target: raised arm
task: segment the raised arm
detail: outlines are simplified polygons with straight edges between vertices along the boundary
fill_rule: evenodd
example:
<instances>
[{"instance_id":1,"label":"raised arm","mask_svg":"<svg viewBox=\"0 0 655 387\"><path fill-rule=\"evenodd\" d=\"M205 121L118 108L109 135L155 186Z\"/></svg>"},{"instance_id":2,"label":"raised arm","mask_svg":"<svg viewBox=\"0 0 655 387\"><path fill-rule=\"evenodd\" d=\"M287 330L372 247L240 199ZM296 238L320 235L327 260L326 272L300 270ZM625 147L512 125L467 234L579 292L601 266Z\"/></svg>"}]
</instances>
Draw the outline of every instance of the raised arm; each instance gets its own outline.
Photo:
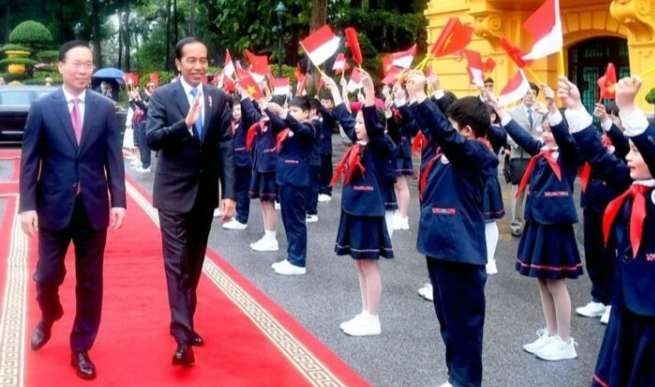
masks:
<instances>
[{"instance_id":1,"label":"raised arm","mask_svg":"<svg viewBox=\"0 0 655 387\"><path fill-rule=\"evenodd\" d=\"M146 127L146 134L149 147L155 151L160 150L168 146L174 146L179 143L190 139L192 135L186 122L186 119L181 119L171 125L167 125L167 117L166 108L164 104L165 96L156 90L150 101L148 112Z\"/></svg>"}]
</instances>

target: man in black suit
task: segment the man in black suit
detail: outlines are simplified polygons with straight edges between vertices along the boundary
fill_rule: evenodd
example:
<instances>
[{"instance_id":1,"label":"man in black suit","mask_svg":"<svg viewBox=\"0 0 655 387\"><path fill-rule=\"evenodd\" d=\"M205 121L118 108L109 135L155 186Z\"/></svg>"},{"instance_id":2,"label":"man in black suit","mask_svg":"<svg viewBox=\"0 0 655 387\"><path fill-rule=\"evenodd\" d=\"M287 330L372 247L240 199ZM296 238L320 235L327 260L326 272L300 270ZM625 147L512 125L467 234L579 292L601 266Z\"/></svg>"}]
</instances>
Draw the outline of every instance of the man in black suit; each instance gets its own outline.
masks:
<instances>
[{"instance_id":1,"label":"man in black suit","mask_svg":"<svg viewBox=\"0 0 655 387\"><path fill-rule=\"evenodd\" d=\"M57 292L65 277L64 257L72 239L74 245L77 281L76 290L77 309L70 341L72 352L72 364L81 378L90 379L95 378L95 367L88 355L99 329L102 301L102 265L108 225L117 230L124 220L126 204L124 173L119 128L112 102L87 88L94 68L92 51L86 42L72 41L60 47L58 67L63 79L63 87L35 101L30 108L23 139L20 185L20 209L23 229L30 237L38 233L39 256L35 275L37 300L43 316L31 338L31 347L36 351L50 339L52 324L62 316L63 309Z\"/></svg>"},{"instance_id":2,"label":"man in black suit","mask_svg":"<svg viewBox=\"0 0 655 387\"><path fill-rule=\"evenodd\" d=\"M171 317L170 331L177 344L172 364L191 365L194 361L192 345L203 345L204 341L194 329L193 318L196 308L196 290L201 273L214 210L218 204L218 186L220 177L223 198L220 204L224 221L230 219L235 212L234 191L234 172L233 151L230 126L231 110L226 94L214 87L202 84L208 65L207 46L196 38L185 38L176 44L176 66L182 77L177 81L157 89L150 100L146 133L149 147L159 153L154 184L154 205L158 210L163 242L163 251Z\"/></svg>"}]
</instances>

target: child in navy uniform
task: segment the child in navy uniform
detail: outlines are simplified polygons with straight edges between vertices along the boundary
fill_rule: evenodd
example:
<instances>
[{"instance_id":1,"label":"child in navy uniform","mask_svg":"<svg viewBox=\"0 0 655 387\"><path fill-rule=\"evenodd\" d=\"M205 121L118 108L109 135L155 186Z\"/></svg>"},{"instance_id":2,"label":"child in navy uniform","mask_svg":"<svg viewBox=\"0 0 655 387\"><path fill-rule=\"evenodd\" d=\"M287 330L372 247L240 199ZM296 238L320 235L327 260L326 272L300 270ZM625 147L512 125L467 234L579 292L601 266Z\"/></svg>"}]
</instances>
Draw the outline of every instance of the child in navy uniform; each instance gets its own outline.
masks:
<instances>
[{"instance_id":1,"label":"child in navy uniform","mask_svg":"<svg viewBox=\"0 0 655 387\"><path fill-rule=\"evenodd\" d=\"M446 117L435 103L426 97L425 91L426 79L422 72L413 71L408 76L406 86L411 104L411 112L429 142L419 178L420 216L417 244L418 251L425 255L431 282L434 288L434 306L440 326L441 335L446 347L446 362L448 370L448 382L443 386L480 386L482 379L482 350L485 309L486 256L485 233L482 199L486 180L493 174L498 162L491 151L480 139L485 136L491 120L483 102L478 97L465 97L450 105ZM439 98L444 92L437 92Z\"/></svg>"},{"instance_id":2,"label":"child in navy uniform","mask_svg":"<svg viewBox=\"0 0 655 387\"><path fill-rule=\"evenodd\" d=\"M275 172L277 160L277 153L275 143L275 134L272 129L268 117L260 112L259 108L243 89L241 108L245 121L251 123L247 129L246 140L246 147L251 154L252 164L252 174L249 189L249 195L251 199L259 199L263 219L264 235L258 240L250 244L250 248L259 252L271 252L278 251L279 247L276 234L277 215L274 208L274 203L277 198L277 188L275 180Z\"/></svg>"},{"instance_id":3,"label":"child in navy uniform","mask_svg":"<svg viewBox=\"0 0 655 387\"><path fill-rule=\"evenodd\" d=\"M614 246L617 256L615 282L610 320L601 347L592 382L593 387L622 386L655 386L655 296L655 219L655 125L649 123L644 114L633 103L642 83L636 78L624 78L617 83L615 90L617 103L625 132L632 144L625 162L605 150L594 127L581 125L570 128L584 156L602 175L603 180L614 189L625 192L609 203L603 217L603 236L605 242ZM588 115L580 100L580 93L577 87L564 78L560 78L558 94L567 98L568 109L580 115Z\"/></svg>"},{"instance_id":4,"label":"child in navy uniform","mask_svg":"<svg viewBox=\"0 0 655 387\"><path fill-rule=\"evenodd\" d=\"M591 282L591 300L586 305L576 308L576 313L581 316L594 318L599 316L602 324L608 324L611 309L610 304L614 262L615 255L612 246L605 246L603 242L601 225L604 211L610 201L620 194L604 181L601 177L601 172L586 162L580 170L581 199L580 203L583 210L583 226L585 261L588 276ZM615 103L606 108L603 104L597 103L594 112L594 116L598 117L603 130L602 141L605 148L623 161L629 150L629 142L612 118L618 113Z\"/></svg>"},{"instance_id":5,"label":"child in navy uniform","mask_svg":"<svg viewBox=\"0 0 655 387\"><path fill-rule=\"evenodd\" d=\"M320 187L321 158L320 147L320 133L322 130L323 119L320 113L320 102L315 98L310 98L310 120L312 125L315 129L317 134L314 138L314 142L310 158L310 170L311 180L310 189L308 190L306 223L314 223L318 221L318 199Z\"/></svg>"},{"instance_id":6,"label":"child in navy uniform","mask_svg":"<svg viewBox=\"0 0 655 387\"><path fill-rule=\"evenodd\" d=\"M319 94L320 102L319 110L322 120L322 124L319 131L319 144L321 160L319 192L318 202L328 202L331 200L332 190L330 184L333 175L332 154L332 135L333 131L336 126L336 121L332 113L334 106L332 98L327 91L323 91Z\"/></svg>"},{"instance_id":7,"label":"child in navy uniform","mask_svg":"<svg viewBox=\"0 0 655 387\"><path fill-rule=\"evenodd\" d=\"M270 118L273 130L276 135L276 146L279 151L276 168L276 182L279 188L282 221L284 225L288 243L286 260L274 263L272 267L276 273L284 275L301 275L306 273L307 236L306 219L306 199L312 182L309 161L314 144L315 130L309 121L309 100L305 97L295 97L290 101L288 110L283 109L279 104L269 102L266 112Z\"/></svg>"},{"instance_id":8,"label":"child in navy uniform","mask_svg":"<svg viewBox=\"0 0 655 387\"><path fill-rule=\"evenodd\" d=\"M246 120L243 116L239 98L236 95L233 99L232 116L232 130L234 153L235 177L236 215L229 221L222 224L223 229L236 230L243 230L247 228L249 213L250 202L249 195L249 189L252 169L250 156L246 147L246 136L248 129L252 123Z\"/></svg>"},{"instance_id":9,"label":"child in navy uniform","mask_svg":"<svg viewBox=\"0 0 655 387\"><path fill-rule=\"evenodd\" d=\"M573 195L573 186L579 162L577 146L573 138L562 125L556 126L553 117L559 113L555 104L553 90L544 86L544 93L550 114L544 118L542 140L535 139L517 123L512 118L506 110L499 106L494 96L487 92L488 103L496 110L506 131L518 145L532 156L521 181L516 195L520 195L529 182L530 188L525 205L525 227L520 240L517 255L516 269L521 275L537 277L546 324L546 328L537 332L538 337L535 341L523 346L524 351L534 354L541 359L552 361L576 358L575 342L570 336L571 303L565 279L574 279L583 273L573 226L578 220Z\"/></svg>"},{"instance_id":10,"label":"child in navy uniform","mask_svg":"<svg viewBox=\"0 0 655 387\"><path fill-rule=\"evenodd\" d=\"M393 254L390 237L385 220L385 189L387 169L395 151L395 146L389 137L384 134L384 115L376 110L373 83L369 75L365 73L362 80L366 99L364 108L356 114L356 121L346 109L339 95L338 85L331 79L324 77L324 82L332 93L335 104L334 115L347 134L355 136L353 144L346 152L337 167L332 184L336 184L343 176L343 187L340 222L335 247L336 255L350 255L355 261L358 273L362 303L362 312L339 326L345 333L352 336L368 336L381 334L381 327L378 313L382 290L382 286L378 262L379 257L393 258Z\"/></svg>"}]
</instances>

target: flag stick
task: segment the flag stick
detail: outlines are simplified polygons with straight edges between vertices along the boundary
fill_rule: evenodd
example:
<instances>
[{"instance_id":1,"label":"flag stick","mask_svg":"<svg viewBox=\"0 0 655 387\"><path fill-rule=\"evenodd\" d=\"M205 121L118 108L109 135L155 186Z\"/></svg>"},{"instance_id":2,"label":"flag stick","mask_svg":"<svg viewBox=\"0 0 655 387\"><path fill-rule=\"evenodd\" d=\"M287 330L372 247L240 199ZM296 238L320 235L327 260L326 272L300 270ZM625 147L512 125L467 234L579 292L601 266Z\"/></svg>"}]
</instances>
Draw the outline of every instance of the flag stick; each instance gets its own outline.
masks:
<instances>
[{"instance_id":1,"label":"flag stick","mask_svg":"<svg viewBox=\"0 0 655 387\"><path fill-rule=\"evenodd\" d=\"M527 66L523 68L527 71L527 72L533 79L533 80L537 82L537 84L546 84Z\"/></svg>"},{"instance_id":2,"label":"flag stick","mask_svg":"<svg viewBox=\"0 0 655 387\"><path fill-rule=\"evenodd\" d=\"M429 53L427 53L426 57L418 64L416 65L414 69L422 71L423 69L432 58L431 54Z\"/></svg>"},{"instance_id":3,"label":"flag stick","mask_svg":"<svg viewBox=\"0 0 655 387\"><path fill-rule=\"evenodd\" d=\"M565 67L564 58L564 54L563 50L560 50L558 54L560 70L561 71L560 73L561 75L566 77Z\"/></svg>"}]
</instances>

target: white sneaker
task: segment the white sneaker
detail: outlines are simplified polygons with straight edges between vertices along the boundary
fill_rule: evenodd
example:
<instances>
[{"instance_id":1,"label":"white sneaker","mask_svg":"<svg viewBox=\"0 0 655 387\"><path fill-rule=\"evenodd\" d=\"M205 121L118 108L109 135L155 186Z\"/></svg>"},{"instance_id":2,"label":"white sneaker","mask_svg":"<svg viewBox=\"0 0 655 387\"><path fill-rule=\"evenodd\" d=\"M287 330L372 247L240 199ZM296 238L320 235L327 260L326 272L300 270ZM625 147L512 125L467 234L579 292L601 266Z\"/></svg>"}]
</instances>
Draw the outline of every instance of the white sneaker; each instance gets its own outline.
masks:
<instances>
[{"instance_id":1,"label":"white sneaker","mask_svg":"<svg viewBox=\"0 0 655 387\"><path fill-rule=\"evenodd\" d=\"M130 166L134 168L141 168L142 165L139 159L134 159L130 162Z\"/></svg>"},{"instance_id":2,"label":"white sneaker","mask_svg":"<svg viewBox=\"0 0 655 387\"><path fill-rule=\"evenodd\" d=\"M271 252L278 251L279 247L277 239L275 239L265 236L264 236L255 242L250 244L250 248L255 251L262 252Z\"/></svg>"},{"instance_id":3,"label":"white sneaker","mask_svg":"<svg viewBox=\"0 0 655 387\"><path fill-rule=\"evenodd\" d=\"M352 325L357 323L360 319L364 318L364 312L361 312L355 316L351 319L341 323L339 326L341 330L344 330Z\"/></svg>"},{"instance_id":4,"label":"white sneaker","mask_svg":"<svg viewBox=\"0 0 655 387\"><path fill-rule=\"evenodd\" d=\"M576 308L576 313L581 316L593 318L597 317L601 317L605 312L606 306L602 303L601 303L591 301L584 306Z\"/></svg>"},{"instance_id":5,"label":"white sneaker","mask_svg":"<svg viewBox=\"0 0 655 387\"><path fill-rule=\"evenodd\" d=\"M611 311L611 306L607 306L604 313L603 314L600 319L600 322L605 325L608 325L610 319Z\"/></svg>"},{"instance_id":6,"label":"white sneaker","mask_svg":"<svg viewBox=\"0 0 655 387\"><path fill-rule=\"evenodd\" d=\"M434 300L433 295L433 288L432 284L428 282L422 287L418 290L418 294L423 298L428 301L432 301Z\"/></svg>"},{"instance_id":7,"label":"white sneaker","mask_svg":"<svg viewBox=\"0 0 655 387\"><path fill-rule=\"evenodd\" d=\"M314 214L307 214L306 217L306 223L314 223L318 222L319 218L318 215Z\"/></svg>"},{"instance_id":8,"label":"white sneaker","mask_svg":"<svg viewBox=\"0 0 655 387\"><path fill-rule=\"evenodd\" d=\"M345 334L352 336L372 336L381 334L381 325L378 316L371 315L367 313L363 315L364 316L352 324L347 326L343 330Z\"/></svg>"},{"instance_id":9,"label":"white sneaker","mask_svg":"<svg viewBox=\"0 0 655 387\"><path fill-rule=\"evenodd\" d=\"M577 357L577 353L575 349L577 343L570 337L567 343L558 336L554 336L547 344L534 353L539 359L550 361L556 361L573 359Z\"/></svg>"},{"instance_id":10,"label":"white sneaker","mask_svg":"<svg viewBox=\"0 0 655 387\"><path fill-rule=\"evenodd\" d=\"M276 210L280 210L281 208L281 206L279 202L275 202L274 205L274 209Z\"/></svg>"},{"instance_id":11,"label":"white sneaker","mask_svg":"<svg viewBox=\"0 0 655 387\"><path fill-rule=\"evenodd\" d=\"M222 224L222 228L229 230L243 230L247 228L247 224L242 223L237 220L235 219L237 218L232 218L230 221Z\"/></svg>"},{"instance_id":12,"label":"white sneaker","mask_svg":"<svg viewBox=\"0 0 655 387\"><path fill-rule=\"evenodd\" d=\"M491 259L486 265L486 273L489 275L494 275L498 273L498 271L495 259Z\"/></svg>"},{"instance_id":13,"label":"white sneaker","mask_svg":"<svg viewBox=\"0 0 655 387\"><path fill-rule=\"evenodd\" d=\"M330 195L326 194L319 194L318 199L319 202L330 202L332 199Z\"/></svg>"},{"instance_id":14,"label":"white sneaker","mask_svg":"<svg viewBox=\"0 0 655 387\"><path fill-rule=\"evenodd\" d=\"M218 209L214 209L214 211L213 216L216 217L222 217L222 213L220 209L216 208Z\"/></svg>"},{"instance_id":15,"label":"white sneaker","mask_svg":"<svg viewBox=\"0 0 655 387\"><path fill-rule=\"evenodd\" d=\"M536 340L523 346L523 349L527 352L534 354L541 349L551 341L555 336L549 336L546 329L539 329L536 333L538 337Z\"/></svg>"},{"instance_id":16,"label":"white sneaker","mask_svg":"<svg viewBox=\"0 0 655 387\"><path fill-rule=\"evenodd\" d=\"M396 216L395 223L395 227L393 227L397 230L410 230L408 217L404 217L399 214Z\"/></svg>"},{"instance_id":17,"label":"white sneaker","mask_svg":"<svg viewBox=\"0 0 655 387\"><path fill-rule=\"evenodd\" d=\"M450 382L446 382L442 384L438 387L453 387L452 384L448 383Z\"/></svg>"},{"instance_id":18,"label":"white sneaker","mask_svg":"<svg viewBox=\"0 0 655 387\"><path fill-rule=\"evenodd\" d=\"M285 275L302 275L306 274L306 268L298 266L291 264L288 260L284 260L273 264L272 267L274 271L278 274Z\"/></svg>"},{"instance_id":19,"label":"white sneaker","mask_svg":"<svg viewBox=\"0 0 655 387\"><path fill-rule=\"evenodd\" d=\"M151 168L150 167L146 168L144 168L140 166L139 166L135 168L135 171L139 173L149 173L151 172Z\"/></svg>"}]
</instances>

